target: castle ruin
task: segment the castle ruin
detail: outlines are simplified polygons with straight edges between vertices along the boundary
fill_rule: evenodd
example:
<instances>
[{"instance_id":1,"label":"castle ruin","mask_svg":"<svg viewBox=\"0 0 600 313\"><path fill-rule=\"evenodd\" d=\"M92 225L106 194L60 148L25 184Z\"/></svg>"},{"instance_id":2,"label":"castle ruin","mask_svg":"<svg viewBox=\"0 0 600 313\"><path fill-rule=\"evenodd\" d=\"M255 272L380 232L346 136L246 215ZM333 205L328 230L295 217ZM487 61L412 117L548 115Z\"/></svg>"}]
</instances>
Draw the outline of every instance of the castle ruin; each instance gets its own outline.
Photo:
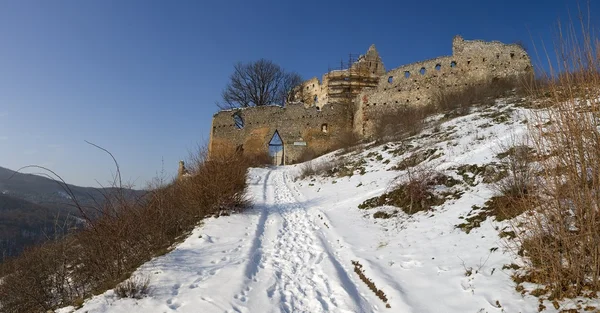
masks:
<instances>
[{"instance_id":1,"label":"castle ruin","mask_svg":"<svg viewBox=\"0 0 600 313\"><path fill-rule=\"evenodd\" d=\"M211 153L229 153L239 149L245 154L271 154L275 165L295 163L308 151L318 154L334 149L352 133L361 138L370 138L373 134L377 115L401 106L416 106L430 104L437 93L460 90L466 86L484 84L502 78L530 75L533 71L529 55L520 45L476 40L465 40L459 36L455 36L452 43L452 55L440 57L406 65L387 71L374 45L369 48L366 54L361 56L346 67L330 71L323 76L321 81L316 77L306 81L294 90L294 101L283 106L264 106L226 110L216 113L213 118L209 148Z\"/></svg>"}]
</instances>

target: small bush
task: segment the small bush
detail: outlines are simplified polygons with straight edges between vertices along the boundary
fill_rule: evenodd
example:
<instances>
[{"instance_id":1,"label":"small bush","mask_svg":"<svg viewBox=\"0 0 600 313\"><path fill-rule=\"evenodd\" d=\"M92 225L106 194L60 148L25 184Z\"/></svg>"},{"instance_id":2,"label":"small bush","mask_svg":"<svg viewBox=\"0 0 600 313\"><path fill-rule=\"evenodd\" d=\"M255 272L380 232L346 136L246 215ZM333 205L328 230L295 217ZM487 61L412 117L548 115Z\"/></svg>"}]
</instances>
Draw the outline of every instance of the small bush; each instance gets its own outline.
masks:
<instances>
[{"instance_id":1,"label":"small bush","mask_svg":"<svg viewBox=\"0 0 600 313\"><path fill-rule=\"evenodd\" d=\"M302 165L302 169L299 178L302 179L312 176L327 176L331 177L336 176L341 176L337 174L339 174L341 169L345 168L345 164L343 159L338 159L336 160L326 161L318 163L313 161L306 162Z\"/></svg>"},{"instance_id":2,"label":"small bush","mask_svg":"<svg viewBox=\"0 0 600 313\"><path fill-rule=\"evenodd\" d=\"M388 219L392 217L393 215L383 211L379 211L373 214L373 218Z\"/></svg>"},{"instance_id":3,"label":"small bush","mask_svg":"<svg viewBox=\"0 0 600 313\"><path fill-rule=\"evenodd\" d=\"M394 186L391 191L380 196L368 199L358 206L361 209L368 209L386 205L398 207L408 214L413 214L421 211L425 211L431 209L431 207L443 204L445 202L445 198L435 193L433 188L437 185L445 185L454 179L435 172L422 169L408 171L408 181Z\"/></svg>"},{"instance_id":4,"label":"small bush","mask_svg":"<svg viewBox=\"0 0 600 313\"><path fill-rule=\"evenodd\" d=\"M127 298L140 299L148 295L150 290L149 285L150 281L148 277L132 277L127 280L119 284L115 289L115 293L118 297L123 298Z\"/></svg>"}]
</instances>

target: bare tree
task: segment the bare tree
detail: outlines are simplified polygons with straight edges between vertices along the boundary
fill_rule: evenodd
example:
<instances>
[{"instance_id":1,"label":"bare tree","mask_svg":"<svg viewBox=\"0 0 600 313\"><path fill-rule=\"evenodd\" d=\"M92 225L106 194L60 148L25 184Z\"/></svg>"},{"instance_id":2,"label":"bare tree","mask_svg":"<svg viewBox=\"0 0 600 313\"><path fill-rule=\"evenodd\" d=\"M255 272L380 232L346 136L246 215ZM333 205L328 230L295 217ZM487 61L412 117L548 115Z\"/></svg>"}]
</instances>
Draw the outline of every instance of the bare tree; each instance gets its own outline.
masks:
<instances>
[{"instance_id":1,"label":"bare tree","mask_svg":"<svg viewBox=\"0 0 600 313\"><path fill-rule=\"evenodd\" d=\"M273 104L282 105L291 97L291 91L302 82L302 78L295 72L286 72L278 65L269 60L262 59L247 64L241 63L237 63L234 67L234 72L231 74L229 82L222 93L222 102L217 102L217 106L223 109L242 107L260 106Z\"/></svg>"},{"instance_id":2,"label":"bare tree","mask_svg":"<svg viewBox=\"0 0 600 313\"><path fill-rule=\"evenodd\" d=\"M290 72L285 74L282 87L280 91L279 102L285 104L294 101L294 89L302 84L303 80L299 74L295 72Z\"/></svg>"}]
</instances>

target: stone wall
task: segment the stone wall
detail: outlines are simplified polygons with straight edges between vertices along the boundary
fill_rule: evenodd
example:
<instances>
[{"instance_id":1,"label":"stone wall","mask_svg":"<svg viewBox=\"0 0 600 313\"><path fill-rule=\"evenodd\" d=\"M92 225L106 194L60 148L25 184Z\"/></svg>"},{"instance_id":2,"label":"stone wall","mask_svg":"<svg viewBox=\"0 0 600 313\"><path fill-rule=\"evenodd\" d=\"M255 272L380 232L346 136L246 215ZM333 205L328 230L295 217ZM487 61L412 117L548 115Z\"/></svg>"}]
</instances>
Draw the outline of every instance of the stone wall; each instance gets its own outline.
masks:
<instances>
[{"instance_id":1,"label":"stone wall","mask_svg":"<svg viewBox=\"0 0 600 313\"><path fill-rule=\"evenodd\" d=\"M517 44L503 44L499 42L467 41L457 35L452 42L452 55L405 65L386 72L382 61L374 45L347 69L325 73L321 82L315 77L305 82L295 90L295 104L289 104L284 107L266 106L223 111L214 115L211 132L210 153L229 153L238 149L247 154L261 154L269 152L269 142L277 130L284 143L285 164L293 163L308 149L321 153L336 147L351 131L366 139L373 134L377 115L386 113L400 106L430 104L439 93L458 90L470 85L480 85L498 78L532 74L531 60L525 50Z\"/></svg>"},{"instance_id":2,"label":"stone wall","mask_svg":"<svg viewBox=\"0 0 600 313\"><path fill-rule=\"evenodd\" d=\"M329 150L339 144L352 129L352 113L347 106L328 104L319 109L314 107L307 108L300 104L291 104L284 107L276 106L265 106L223 111L215 114L213 118L210 147L210 154L227 153L240 149L247 155L255 155L269 153L269 142L277 130L284 144L284 154L285 164L294 163L308 148L317 153L322 153ZM239 124L240 118L243 122L243 127L236 126L236 118ZM239 116L234 119L235 114Z\"/></svg>"},{"instance_id":3,"label":"stone wall","mask_svg":"<svg viewBox=\"0 0 600 313\"><path fill-rule=\"evenodd\" d=\"M381 76L377 87L363 90L356 99L357 111L355 115L354 131L363 136L368 137L373 134L374 127L373 123L378 115L402 105L423 105L430 104L435 98L436 94L459 89L469 85L480 85L495 78L524 75L532 72L531 62L527 53L521 46L514 44L507 45L499 42L467 41L457 35L453 40L452 55L410 64L393 69Z\"/></svg>"}]
</instances>

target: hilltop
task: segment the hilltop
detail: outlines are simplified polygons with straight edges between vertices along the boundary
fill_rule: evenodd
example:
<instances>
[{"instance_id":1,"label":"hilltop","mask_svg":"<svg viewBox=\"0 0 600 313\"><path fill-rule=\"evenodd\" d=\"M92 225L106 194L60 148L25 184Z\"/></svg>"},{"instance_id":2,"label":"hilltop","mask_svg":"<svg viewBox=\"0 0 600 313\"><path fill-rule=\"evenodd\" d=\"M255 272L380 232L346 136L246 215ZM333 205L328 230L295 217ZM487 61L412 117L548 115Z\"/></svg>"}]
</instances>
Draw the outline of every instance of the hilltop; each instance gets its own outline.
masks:
<instances>
[{"instance_id":1,"label":"hilltop","mask_svg":"<svg viewBox=\"0 0 600 313\"><path fill-rule=\"evenodd\" d=\"M112 290L88 300L77 312L265 312L488 312L537 312L543 303L547 312L579 307L591 308L599 305L593 300L566 301L556 308L552 303L529 294L536 285L516 284L511 277L518 272L518 257L510 247L511 218L497 216L489 210L489 200L498 193L495 183L506 174L510 153L506 150L520 141L526 133L534 110L521 107L522 99L497 99L493 105L481 107L464 116L449 118L440 114L430 118L428 126L416 135L400 141L364 144L349 151L336 151L302 164L280 167L251 169L248 178L254 208L242 214L208 219L170 253L156 258L140 267L132 276L148 278L149 295L141 299L122 299ZM418 204L408 205L395 191L418 175L427 180L429 196ZM59 312L72 312L73 308L65 308Z\"/></svg>"}]
</instances>

